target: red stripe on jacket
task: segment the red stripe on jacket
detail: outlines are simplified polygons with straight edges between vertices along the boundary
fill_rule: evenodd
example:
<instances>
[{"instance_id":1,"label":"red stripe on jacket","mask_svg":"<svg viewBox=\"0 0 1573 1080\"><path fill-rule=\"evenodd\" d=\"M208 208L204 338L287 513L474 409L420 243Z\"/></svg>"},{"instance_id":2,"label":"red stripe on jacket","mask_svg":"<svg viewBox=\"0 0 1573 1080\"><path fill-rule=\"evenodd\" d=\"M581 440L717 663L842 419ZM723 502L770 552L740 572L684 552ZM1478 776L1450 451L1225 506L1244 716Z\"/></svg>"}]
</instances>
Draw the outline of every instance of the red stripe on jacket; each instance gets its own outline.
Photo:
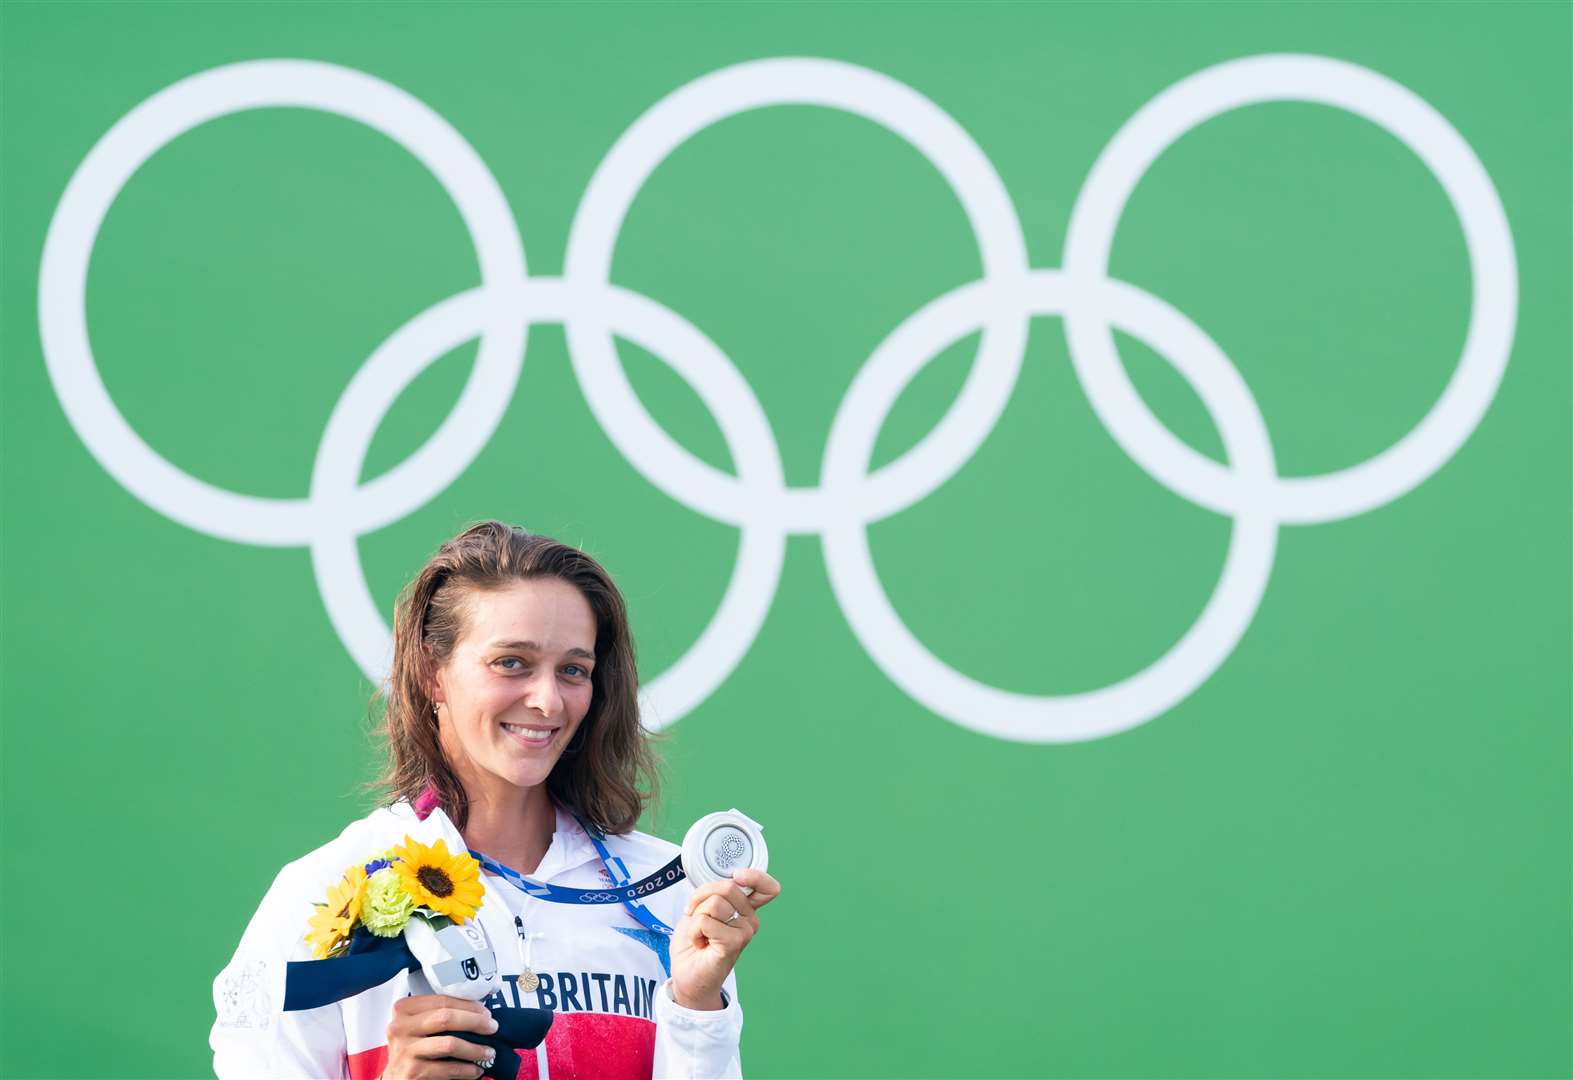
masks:
<instances>
[{"instance_id":1,"label":"red stripe on jacket","mask_svg":"<svg viewBox=\"0 0 1573 1080\"><path fill-rule=\"evenodd\" d=\"M547 1035L546 1046L551 1080L648 1080L653 1070L655 1024L642 1018L590 1012L558 1013ZM387 1064L388 1050L384 1045L350 1055L348 1061L350 1080L378 1080ZM540 1080L535 1051L521 1051L517 1080Z\"/></svg>"}]
</instances>

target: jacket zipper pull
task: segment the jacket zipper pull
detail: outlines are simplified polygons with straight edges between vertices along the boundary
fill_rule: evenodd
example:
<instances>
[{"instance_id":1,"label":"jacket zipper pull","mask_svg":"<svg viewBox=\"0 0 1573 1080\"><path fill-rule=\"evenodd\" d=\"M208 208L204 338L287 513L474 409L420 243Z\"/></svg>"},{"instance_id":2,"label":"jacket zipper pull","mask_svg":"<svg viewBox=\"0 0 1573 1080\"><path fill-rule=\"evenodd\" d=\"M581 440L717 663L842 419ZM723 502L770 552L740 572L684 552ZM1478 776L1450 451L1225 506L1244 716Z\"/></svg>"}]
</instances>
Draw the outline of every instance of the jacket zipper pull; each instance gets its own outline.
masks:
<instances>
[{"instance_id":1,"label":"jacket zipper pull","mask_svg":"<svg viewBox=\"0 0 1573 1080\"><path fill-rule=\"evenodd\" d=\"M518 937L521 972L516 981L517 989L522 993L532 993L538 988L540 980L530 967L528 950L529 936L520 916L516 915L513 920Z\"/></svg>"}]
</instances>

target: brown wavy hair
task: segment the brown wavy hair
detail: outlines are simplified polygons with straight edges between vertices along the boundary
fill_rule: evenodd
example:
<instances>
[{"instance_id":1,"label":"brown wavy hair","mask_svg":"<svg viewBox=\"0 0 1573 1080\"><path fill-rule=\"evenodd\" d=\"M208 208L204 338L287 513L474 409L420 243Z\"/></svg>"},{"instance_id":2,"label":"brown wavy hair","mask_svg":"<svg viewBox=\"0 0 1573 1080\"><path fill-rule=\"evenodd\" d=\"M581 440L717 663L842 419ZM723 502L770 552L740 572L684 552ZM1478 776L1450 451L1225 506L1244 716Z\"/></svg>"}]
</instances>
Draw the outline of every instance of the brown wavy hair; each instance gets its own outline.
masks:
<instances>
[{"instance_id":1,"label":"brown wavy hair","mask_svg":"<svg viewBox=\"0 0 1573 1080\"><path fill-rule=\"evenodd\" d=\"M382 703L384 715L378 734L386 740L387 761L382 775L370 785L392 800L417 798L428 786L434 787L446 813L461 830L468 818L468 798L441 747L429 689L436 669L446 662L466 629L467 600L474 591L499 588L515 580L552 577L576 586L587 600L596 620L596 662L592 670L592 700L587 714L546 780L549 794L608 834L631 832L646 806L657 799L658 761L639 717L635 655L623 597L605 569L584 551L494 520L474 524L442 545L398 598L395 612L393 665L387 684L373 697L373 708Z\"/></svg>"}]
</instances>

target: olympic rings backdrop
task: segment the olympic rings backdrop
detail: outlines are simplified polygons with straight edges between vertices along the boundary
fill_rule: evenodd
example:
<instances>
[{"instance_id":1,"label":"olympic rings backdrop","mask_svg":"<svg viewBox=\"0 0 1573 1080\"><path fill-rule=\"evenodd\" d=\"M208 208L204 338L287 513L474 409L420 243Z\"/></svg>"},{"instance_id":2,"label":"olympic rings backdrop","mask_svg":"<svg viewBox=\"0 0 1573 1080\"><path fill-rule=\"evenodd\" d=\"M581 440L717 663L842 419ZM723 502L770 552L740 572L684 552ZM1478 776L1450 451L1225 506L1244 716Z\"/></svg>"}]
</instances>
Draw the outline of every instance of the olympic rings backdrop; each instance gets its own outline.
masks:
<instances>
[{"instance_id":1,"label":"olympic rings backdrop","mask_svg":"<svg viewBox=\"0 0 1573 1080\"><path fill-rule=\"evenodd\" d=\"M737 805L764 824L786 892L739 969L750 1076L1538 1076L1570 1074L1570 287L1570 18L1563 4L598 6L10 4L3 9L3 345L4 1073L43 1076L196 1076L206 1069L211 982L275 871L364 812L376 760L366 699L387 664L392 599L441 538L494 515L589 548L624 585L636 624L647 720L667 758L667 797L645 827L674 840L703 812Z\"/></svg>"}]
</instances>

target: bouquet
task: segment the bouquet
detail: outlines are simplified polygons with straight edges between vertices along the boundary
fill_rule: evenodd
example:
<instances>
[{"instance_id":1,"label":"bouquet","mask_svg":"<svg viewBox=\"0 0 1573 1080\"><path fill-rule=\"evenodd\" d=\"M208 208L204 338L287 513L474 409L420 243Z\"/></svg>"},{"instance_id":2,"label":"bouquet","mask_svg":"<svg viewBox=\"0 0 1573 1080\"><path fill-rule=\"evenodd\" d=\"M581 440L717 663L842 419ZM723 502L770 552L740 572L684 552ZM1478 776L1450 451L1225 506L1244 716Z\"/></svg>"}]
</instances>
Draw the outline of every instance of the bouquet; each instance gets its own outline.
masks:
<instances>
[{"instance_id":1,"label":"bouquet","mask_svg":"<svg viewBox=\"0 0 1573 1080\"><path fill-rule=\"evenodd\" d=\"M348 951L358 928L383 939L403 935L412 917L423 920L434 932L469 921L481 905L483 893L478 862L466 852L452 855L441 837L430 847L406 835L404 844L346 869L342 879L329 888L326 901L316 904L305 939L312 947L315 960L339 957Z\"/></svg>"},{"instance_id":2,"label":"bouquet","mask_svg":"<svg viewBox=\"0 0 1573 1080\"><path fill-rule=\"evenodd\" d=\"M475 915L484 897L479 864L468 852L452 855L441 837L429 847L406 835L404 844L348 868L309 918L305 939L312 947L314 960L287 962L284 1011L311 1009L342 1000L383 983L400 971L412 971L412 992L421 992L420 979L424 976L425 990L480 1001L491 997L500 984L494 950ZM515 1077L520 1059L517 1054L541 1043L552 1022L551 1010L488 1005L499 1029L490 1035L454 1031L441 1033L484 1045L494 1052L482 1075L499 1079Z\"/></svg>"}]
</instances>

